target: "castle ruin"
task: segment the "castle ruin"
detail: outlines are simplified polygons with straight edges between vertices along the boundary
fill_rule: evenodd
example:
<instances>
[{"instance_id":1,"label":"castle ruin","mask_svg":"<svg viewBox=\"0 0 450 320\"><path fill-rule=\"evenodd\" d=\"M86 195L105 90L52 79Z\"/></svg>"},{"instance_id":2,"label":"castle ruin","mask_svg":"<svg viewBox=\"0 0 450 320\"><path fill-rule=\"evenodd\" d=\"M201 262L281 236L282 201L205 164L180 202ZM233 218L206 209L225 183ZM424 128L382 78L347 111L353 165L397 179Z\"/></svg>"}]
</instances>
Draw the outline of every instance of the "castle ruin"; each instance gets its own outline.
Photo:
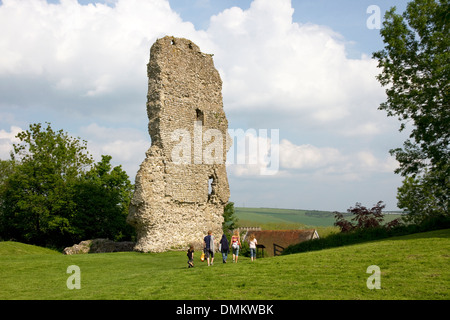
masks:
<instances>
[{"instance_id":1,"label":"castle ruin","mask_svg":"<svg viewBox=\"0 0 450 320\"><path fill-rule=\"evenodd\" d=\"M135 191L130 206L127 221L137 230L137 242L134 250L145 252L160 252L172 249L185 248L189 243L199 248L202 244L204 237L209 229L219 238L222 233L223 212L230 195L225 164L226 154L230 146L230 139L227 132L228 124L223 108L220 76L213 63L212 55L202 53L197 45L186 39L166 36L153 44L150 51L150 61L148 65L148 81L147 112L149 120L148 128L151 139L151 145L138 171L135 182Z\"/></svg>"}]
</instances>

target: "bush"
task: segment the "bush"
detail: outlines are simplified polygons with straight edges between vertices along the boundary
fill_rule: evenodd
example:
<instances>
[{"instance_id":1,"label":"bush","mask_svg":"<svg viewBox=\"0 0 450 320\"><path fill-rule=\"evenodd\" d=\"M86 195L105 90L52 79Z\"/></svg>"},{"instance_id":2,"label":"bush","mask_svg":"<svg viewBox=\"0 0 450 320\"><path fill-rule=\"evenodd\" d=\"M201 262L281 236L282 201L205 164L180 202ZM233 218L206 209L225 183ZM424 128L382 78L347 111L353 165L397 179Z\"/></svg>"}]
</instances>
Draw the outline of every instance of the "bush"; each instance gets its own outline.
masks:
<instances>
[{"instance_id":1,"label":"bush","mask_svg":"<svg viewBox=\"0 0 450 320\"><path fill-rule=\"evenodd\" d=\"M381 227L383 222L384 218L382 211L385 207L382 201L379 201L375 206L369 209L359 203L356 203L355 207L351 207L346 211L354 216L349 222L344 216L344 214L338 212L334 212L336 220L335 225L341 229L341 232L347 232L355 230L360 230L373 228L377 228ZM400 220L396 219L388 224L387 227L388 228L400 225Z\"/></svg>"}]
</instances>

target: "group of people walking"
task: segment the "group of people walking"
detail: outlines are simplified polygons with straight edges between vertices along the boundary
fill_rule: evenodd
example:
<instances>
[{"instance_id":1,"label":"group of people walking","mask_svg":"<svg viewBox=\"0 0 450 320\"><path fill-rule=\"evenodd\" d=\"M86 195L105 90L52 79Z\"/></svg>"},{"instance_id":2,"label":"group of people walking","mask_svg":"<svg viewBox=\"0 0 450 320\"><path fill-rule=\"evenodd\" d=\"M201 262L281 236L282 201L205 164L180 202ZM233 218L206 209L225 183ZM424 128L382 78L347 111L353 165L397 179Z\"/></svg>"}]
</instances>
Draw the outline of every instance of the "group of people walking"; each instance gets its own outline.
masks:
<instances>
[{"instance_id":1,"label":"group of people walking","mask_svg":"<svg viewBox=\"0 0 450 320\"><path fill-rule=\"evenodd\" d=\"M219 250L222 255L222 259L223 263L227 263L228 254L230 251L230 244L231 242L232 257L233 263L238 263L239 251L241 247L241 241L240 236L238 230L235 230L233 234L229 243L227 238L224 233L219 243ZM214 254L215 250L214 237L212 234L212 231L208 231L208 235L204 237L204 248L203 252L205 257L207 261L208 266L213 265L214 261ZM257 241L252 233L249 239L249 244L251 260L253 262L256 257L256 247ZM191 245L187 252L188 260L188 268L194 267L193 261L194 253L194 249L192 245Z\"/></svg>"}]
</instances>

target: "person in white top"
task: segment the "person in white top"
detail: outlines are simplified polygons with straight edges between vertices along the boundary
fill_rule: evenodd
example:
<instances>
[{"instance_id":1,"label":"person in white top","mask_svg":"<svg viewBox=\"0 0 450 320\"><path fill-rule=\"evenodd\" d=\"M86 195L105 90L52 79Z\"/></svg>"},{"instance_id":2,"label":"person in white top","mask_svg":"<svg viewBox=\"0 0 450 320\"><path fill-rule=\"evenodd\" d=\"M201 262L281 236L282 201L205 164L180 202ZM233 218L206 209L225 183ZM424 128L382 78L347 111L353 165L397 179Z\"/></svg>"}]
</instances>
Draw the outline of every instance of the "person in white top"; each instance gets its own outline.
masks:
<instances>
[{"instance_id":1,"label":"person in white top","mask_svg":"<svg viewBox=\"0 0 450 320\"><path fill-rule=\"evenodd\" d=\"M253 260L256 259L256 249L257 241L254 234L251 234L249 240L249 247L250 251L251 261L255 261Z\"/></svg>"}]
</instances>

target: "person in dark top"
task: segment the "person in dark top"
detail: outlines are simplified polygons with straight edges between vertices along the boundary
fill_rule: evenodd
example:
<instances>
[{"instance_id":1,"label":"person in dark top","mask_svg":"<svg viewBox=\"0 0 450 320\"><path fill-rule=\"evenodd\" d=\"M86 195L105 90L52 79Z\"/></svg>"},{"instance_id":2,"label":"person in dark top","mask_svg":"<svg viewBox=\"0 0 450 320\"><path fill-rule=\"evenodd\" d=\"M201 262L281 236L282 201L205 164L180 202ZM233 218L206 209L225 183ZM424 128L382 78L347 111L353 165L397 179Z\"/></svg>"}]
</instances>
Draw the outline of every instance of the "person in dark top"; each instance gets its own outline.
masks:
<instances>
[{"instance_id":1,"label":"person in dark top","mask_svg":"<svg viewBox=\"0 0 450 320\"><path fill-rule=\"evenodd\" d=\"M208 235L204 237L205 251L205 255L207 259L208 265L208 266L213 265L214 257L214 238L212 234L212 231L208 231Z\"/></svg>"},{"instance_id":2,"label":"person in dark top","mask_svg":"<svg viewBox=\"0 0 450 320\"><path fill-rule=\"evenodd\" d=\"M223 263L226 263L227 257L229 250L229 244L227 238L225 234L223 234L221 239L220 242L220 250L222 254L223 259Z\"/></svg>"}]
</instances>

